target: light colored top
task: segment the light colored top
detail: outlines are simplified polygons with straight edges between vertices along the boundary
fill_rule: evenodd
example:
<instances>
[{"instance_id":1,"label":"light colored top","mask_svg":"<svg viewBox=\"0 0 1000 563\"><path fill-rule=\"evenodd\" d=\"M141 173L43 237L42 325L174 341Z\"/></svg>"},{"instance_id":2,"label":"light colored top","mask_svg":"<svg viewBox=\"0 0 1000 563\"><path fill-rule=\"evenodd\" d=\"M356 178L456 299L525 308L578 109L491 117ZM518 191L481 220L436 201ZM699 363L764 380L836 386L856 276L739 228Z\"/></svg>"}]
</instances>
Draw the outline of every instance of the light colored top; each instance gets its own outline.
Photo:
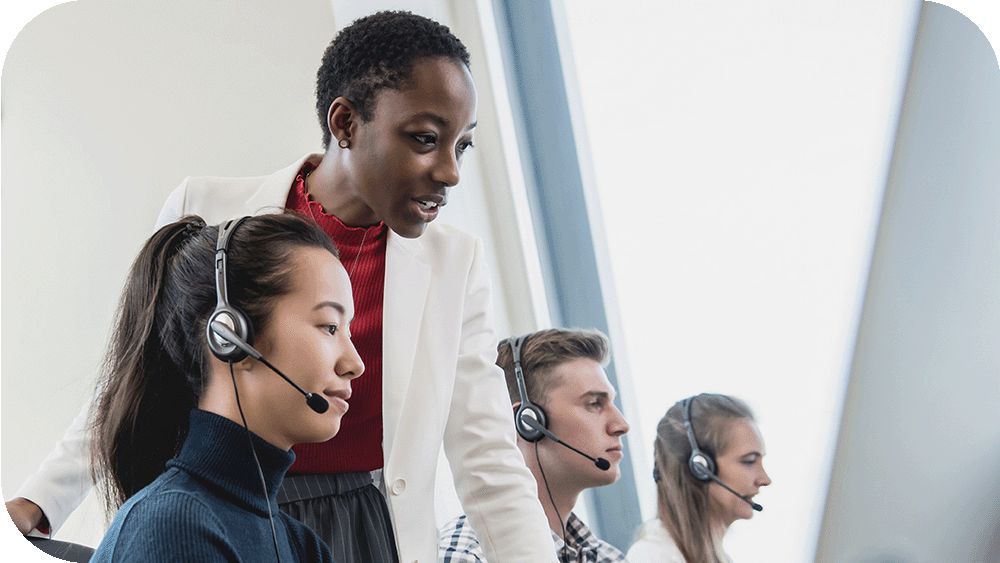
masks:
<instances>
[{"instance_id":1,"label":"light colored top","mask_svg":"<svg viewBox=\"0 0 1000 563\"><path fill-rule=\"evenodd\" d=\"M637 539L629 549L626 556L629 563L687 563L684 557L667 530L657 517L643 523Z\"/></svg>"}]
</instances>

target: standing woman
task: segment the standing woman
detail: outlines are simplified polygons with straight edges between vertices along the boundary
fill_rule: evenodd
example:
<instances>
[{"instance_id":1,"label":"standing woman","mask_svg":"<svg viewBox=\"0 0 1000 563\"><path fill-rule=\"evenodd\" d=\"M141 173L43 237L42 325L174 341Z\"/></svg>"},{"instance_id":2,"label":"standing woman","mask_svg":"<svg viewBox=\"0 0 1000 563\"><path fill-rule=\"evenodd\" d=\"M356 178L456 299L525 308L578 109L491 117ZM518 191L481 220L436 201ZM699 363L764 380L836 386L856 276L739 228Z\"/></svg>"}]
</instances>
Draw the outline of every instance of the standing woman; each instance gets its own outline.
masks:
<instances>
[{"instance_id":1,"label":"standing woman","mask_svg":"<svg viewBox=\"0 0 1000 563\"><path fill-rule=\"evenodd\" d=\"M341 31L326 50L317 74L316 103L325 152L306 156L269 176L252 178L189 178L170 195L160 214L160 226L192 212L212 221L284 208L310 215L337 245L354 288L358 317L352 326L353 339L366 366L366 376L358 381L340 435L328 442L295 447L297 456L278 498L282 508L314 529L330 544L337 561L435 561L437 554L434 478L442 444L465 512L480 535L486 557L492 561L555 561L545 516L536 496L535 484L516 445L503 373L497 366L489 281L481 242L474 236L434 222L459 179L462 156L472 147L477 101L466 48L444 25L407 12L381 12L359 19ZM86 470L83 425L77 421L41 469L6 506L23 532L45 520L56 529L82 499L90 484Z\"/></svg>"},{"instance_id":2,"label":"standing woman","mask_svg":"<svg viewBox=\"0 0 1000 563\"><path fill-rule=\"evenodd\" d=\"M92 442L95 474L109 511L119 510L92 562L236 561L333 561L328 548L312 530L277 510L276 495L284 474L296 457L290 450L295 443L325 441L337 434L351 393L351 381L365 370L349 336L354 310L350 283L331 242L312 222L291 214L246 218L228 222L225 227L208 227L195 215L162 227L149 239L132 265L116 317L116 324L98 389ZM256 360L241 351L248 344L266 358ZM294 385L316 393L306 404ZM286 373L292 386L272 372L272 365ZM220 332L220 326L237 329L235 338ZM242 336L239 348L232 343Z\"/></svg>"},{"instance_id":3,"label":"standing woman","mask_svg":"<svg viewBox=\"0 0 1000 563\"><path fill-rule=\"evenodd\" d=\"M722 546L723 538L730 525L737 519L748 519L761 507L753 502L753 496L772 482L763 467L764 444L752 412L742 400L725 395L705 393L682 400L671 407L659 422L654 449L654 475L658 496L658 517L643 524L637 540L628 551L627 558L632 563L721 563L730 561Z\"/></svg>"}]
</instances>

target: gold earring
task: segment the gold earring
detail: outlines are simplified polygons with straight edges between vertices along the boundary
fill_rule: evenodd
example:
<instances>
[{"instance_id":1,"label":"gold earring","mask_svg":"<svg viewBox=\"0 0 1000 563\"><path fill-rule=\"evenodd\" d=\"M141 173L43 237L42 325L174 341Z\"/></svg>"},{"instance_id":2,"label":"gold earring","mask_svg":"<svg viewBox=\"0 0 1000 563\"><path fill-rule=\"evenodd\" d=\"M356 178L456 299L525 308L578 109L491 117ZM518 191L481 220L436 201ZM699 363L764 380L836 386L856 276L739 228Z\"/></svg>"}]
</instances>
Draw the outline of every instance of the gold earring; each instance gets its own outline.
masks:
<instances>
[{"instance_id":1,"label":"gold earring","mask_svg":"<svg viewBox=\"0 0 1000 563\"><path fill-rule=\"evenodd\" d=\"M342 149L346 149L350 147L350 141L346 138L338 140L338 146Z\"/></svg>"}]
</instances>

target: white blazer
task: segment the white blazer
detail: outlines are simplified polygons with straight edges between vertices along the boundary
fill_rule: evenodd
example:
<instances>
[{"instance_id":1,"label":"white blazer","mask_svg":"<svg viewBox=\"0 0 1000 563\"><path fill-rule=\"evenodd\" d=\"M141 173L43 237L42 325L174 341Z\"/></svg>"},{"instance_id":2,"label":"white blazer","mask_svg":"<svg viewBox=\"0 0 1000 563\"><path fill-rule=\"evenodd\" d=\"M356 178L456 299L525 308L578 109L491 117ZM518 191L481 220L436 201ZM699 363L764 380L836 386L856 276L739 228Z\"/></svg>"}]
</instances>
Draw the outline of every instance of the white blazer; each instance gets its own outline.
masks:
<instances>
[{"instance_id":1,"label":"white blazer","mask_svg":"<svg viewBox=\"0 0 1000 563\"><path fill-rule=\"evenodd\" d=\"M536 495L536 486L516 445L512 413L502 371L495 366L496 337L492 327L491 292L481 240L454 228L432 222L421 237L409 240L388 231L383 312L383 417L384 480L400 561L434 562L438 555L434 487L438 455L442 443L453 474L458 495L491 563L555 561L548 524ZM188 214L198 214L210 225L239 216L282 211L294 178L306 159L318 161L321 155L308 155L270 176L246 178L188 178L170 194L159 215L157 228ZM41 467L17 493L41 506L54 529L59 528L91 487L85 408Z\"/></svg>"}]
</instances>

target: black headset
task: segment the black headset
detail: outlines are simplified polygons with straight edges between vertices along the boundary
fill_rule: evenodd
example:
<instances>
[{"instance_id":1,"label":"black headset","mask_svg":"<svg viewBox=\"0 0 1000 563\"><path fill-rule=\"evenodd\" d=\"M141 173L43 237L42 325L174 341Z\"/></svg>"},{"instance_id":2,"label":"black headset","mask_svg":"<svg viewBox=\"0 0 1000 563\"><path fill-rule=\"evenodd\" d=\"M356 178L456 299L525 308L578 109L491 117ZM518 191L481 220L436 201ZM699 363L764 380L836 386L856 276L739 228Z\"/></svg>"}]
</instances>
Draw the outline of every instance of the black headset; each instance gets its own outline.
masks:
<instances>
[{"instance_id":1,"label":"black headset","mask_svg":"<svg viewBox=\"0 0 1000 563\"><path fill-rule=\"evenodd\" d=\"M520 336L512 338L508 341L511 349L515 374L520 400L520 404L515 413L515 426L518 434L525 440L529 442L538 442L546 435L542 432L527 425L522 421L522 416L531 417L544 428L548 429L546 413L541 407L532 403L528 396L521 361L521 349L527 340L527 336Z\"/></svg>"},{"instance_id":2,"label":"black headset","mask_svg":"<svg viewBox=\"0 0 1000 563\"><path fill-rule=\"evenodd\" d=\"M561 439L548 429L547 415L541 407L531 402L527 393L520 356L521 349L528 337L520 336L509 340L513 358L515 374L520 398L520 404L515 413L515 428L519 435L526 441L537 444L542 438L546 437L559 444L590 460L602 471L607 471L610 467L610 462L604 458L591 456Z\"/></svg>"},{"instance_id":3,"label":"black headset","mask_svg":"<svg viewBox=\"0 0 1000 563\"><path fill-rule=\"evenodd\" d=\"M240 310L228 302L227 273L227 257L229 242L237 228L249 217L245 216L237 219L230 220L219 226L219 230L215 261L215 273L217 296L217 304L206 324L206 333L209 349L220 361L233 363L241 361L249 355L245 350L212 331L212 323L217 321L231 329L236 336L252 346L253 340L253 328L250 319Z\"/></svg>"},{"instance_id":4,"label":"black headset","mask_svg":"<svg viewBox=\"0 0 1000 563\"><path fill-rule=\"evenodd\" d=\"M702 482L713 481L748 504L756 511L761 512L763 507L748 497L739 493L724 482L718 477L716 463L712 456L701 449L697 443L692 424L691 413L693 403L697 395L681 400L680 405L683 411L683 421L688 440L692 449L688 462L688 467L694 478ZM654 480L660 480L660 474L654 466Z\"/></svg>"},{"instance_id":5,"label":"black headset","mask_svg":"<svg viewBox=\"0 0 1000 563\"><path fill-rule=\"evenodd\" d=\"M521 361L521 349L527 340L527 336L513 337L508 341L511 349L516 381L520 398L520 404L515 413L515 427L517 432L524 440L535 444L536 459L538 455L538 442L546 436L586 457L591 457L564 443L548 431L547 416L541 407L531 402L528 396ZM538 465L542 473L543 483L559 520L564 543L560 553L560 560L564 559L561 555L569 549L569 543L562 517L552 497L551 491L539 458ZM541 425L535 428L526 424L525 420L530 418Z\"/></svg>"},{"instance_id":6,"label":"black headset","mask_svg":"<svg viewBox=\"0 0 1000 563\"><path fill-rule=\"evenodd\" d=\"M716 476L716 464L714 459L700 448L696 440L692 424L691 413L692 405L696 397L692 396L681 401L681 406L684 418L683 421L688 440L692 449L688 462L689 469L693 476L700 481L709 481Z\"/></svg>"}]
</instances>

